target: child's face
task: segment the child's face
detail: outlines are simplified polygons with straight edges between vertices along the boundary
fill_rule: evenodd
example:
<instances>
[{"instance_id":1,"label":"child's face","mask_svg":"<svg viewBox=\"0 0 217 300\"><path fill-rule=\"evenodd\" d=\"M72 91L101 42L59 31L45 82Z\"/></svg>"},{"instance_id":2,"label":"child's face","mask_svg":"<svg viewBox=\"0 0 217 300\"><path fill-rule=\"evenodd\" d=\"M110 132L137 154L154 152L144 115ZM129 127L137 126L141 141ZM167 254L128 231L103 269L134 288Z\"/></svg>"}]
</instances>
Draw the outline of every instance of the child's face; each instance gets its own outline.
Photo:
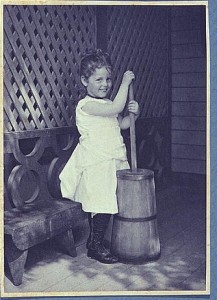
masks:
<instances>
[{"instance_id":1,"label":"child's face","mask_svg":"<svg viewBox=\"0 0 217 300\"><path fill-rule=\"evenodd\" d=\"M111 74L110 70L105 67L100 67L102 68L97 68L94 72L88 79L84 79L83 77L82 82L84 86L85 86L87 90L87 94L93 97L98 98L105 98L111 88L112 84L111 78Z\"/></svg>"}]
</instances>

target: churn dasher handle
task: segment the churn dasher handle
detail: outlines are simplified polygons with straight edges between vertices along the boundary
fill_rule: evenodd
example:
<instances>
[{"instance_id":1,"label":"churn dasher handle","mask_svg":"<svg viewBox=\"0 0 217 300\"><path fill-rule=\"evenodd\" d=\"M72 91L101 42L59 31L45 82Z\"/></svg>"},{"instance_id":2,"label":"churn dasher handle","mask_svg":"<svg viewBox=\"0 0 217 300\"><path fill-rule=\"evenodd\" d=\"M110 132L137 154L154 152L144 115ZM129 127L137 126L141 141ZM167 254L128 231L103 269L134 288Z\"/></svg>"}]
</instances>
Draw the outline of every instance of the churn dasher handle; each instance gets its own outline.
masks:
<instances>
[{"instance_id":1,"label":"churn dasher handle","mask_svg":"<svg viewBox=\"0 0 217 300\"><path fill-rule=\"evenodd\" d=\"M136 147L136 143L135 126L135 114L133 113L129 113L130 121L130 135L131 153L131 171L134 172L137 170L137 164ZM131 83L129 89L129 96L128 94L129 101L134 100L133 85L133 83Z\"/></svg>"}]
</instances>

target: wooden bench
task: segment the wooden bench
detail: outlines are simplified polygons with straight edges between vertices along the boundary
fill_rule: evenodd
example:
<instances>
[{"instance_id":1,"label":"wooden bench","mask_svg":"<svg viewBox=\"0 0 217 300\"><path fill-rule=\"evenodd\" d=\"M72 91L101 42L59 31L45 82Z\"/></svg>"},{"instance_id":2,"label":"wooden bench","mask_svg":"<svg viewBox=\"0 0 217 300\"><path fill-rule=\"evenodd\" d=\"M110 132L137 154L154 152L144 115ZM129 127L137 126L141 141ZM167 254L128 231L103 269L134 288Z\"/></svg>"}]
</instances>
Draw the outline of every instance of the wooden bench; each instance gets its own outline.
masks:
<instances>
[{"instance_id":1,"label":"wooden bench","mask_svg":"<svg viewBox=\"0 0 217 300\"><path fill-rule=\"evenodd\" d=\"M51 238L62 244L70 256L76 256L76 250L73 235L73 228L77 227L79 223L83 222L85 216L79 203L61 198L58 175L72 152L77 142L76 133L70 128L61 128L53 130L33 131L31 138L27 138L25 133L15 133L5 134L5 206L4 219L5 255L14 285L21 285L28 252L30 248Z\"/></svg>"}]
</instances>

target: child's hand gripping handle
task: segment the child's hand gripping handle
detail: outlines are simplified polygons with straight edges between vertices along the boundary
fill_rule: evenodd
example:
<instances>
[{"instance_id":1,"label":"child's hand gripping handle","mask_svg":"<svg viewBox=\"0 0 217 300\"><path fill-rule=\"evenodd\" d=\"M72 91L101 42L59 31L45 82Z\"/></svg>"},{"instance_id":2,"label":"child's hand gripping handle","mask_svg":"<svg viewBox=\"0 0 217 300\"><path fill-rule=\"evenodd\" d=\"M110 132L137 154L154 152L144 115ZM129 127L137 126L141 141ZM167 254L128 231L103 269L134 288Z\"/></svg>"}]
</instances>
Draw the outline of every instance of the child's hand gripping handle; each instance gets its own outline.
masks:
<instances>
[{"instance_id":1,"label":"child's hand gripping handle","mask_svg":"<svg viewBox=\"0 0 217 300\"><path fill-rule=\"evenodd\" d=\"M131 152L131 171L134 172L137 170L137 162L136 147L136 143L135 126L135 114L130 112L129 114L130 120L130 134ZM133 85L133 83L131 83L129 87L129 96L128 94L129 101L134 100Z\"/></svg>"}]
</instances>

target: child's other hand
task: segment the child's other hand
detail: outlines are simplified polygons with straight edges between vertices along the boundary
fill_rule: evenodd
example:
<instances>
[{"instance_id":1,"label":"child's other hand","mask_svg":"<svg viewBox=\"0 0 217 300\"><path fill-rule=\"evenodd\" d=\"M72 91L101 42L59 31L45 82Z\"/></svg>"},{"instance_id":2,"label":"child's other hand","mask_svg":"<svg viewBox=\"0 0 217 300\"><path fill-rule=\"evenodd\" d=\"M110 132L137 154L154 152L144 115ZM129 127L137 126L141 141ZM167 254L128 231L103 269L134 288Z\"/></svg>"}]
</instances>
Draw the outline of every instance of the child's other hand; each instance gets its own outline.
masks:
<instances>
[{"instance_id":1,"label":"child's other hand","mask_svg":"<svg viewBox=\"0 0 217 300\"><path fill-rule=\"evenodd\" d=\"M139 113L139 106L137 102L133 100L129 102L128 106L128 110L130 113L134 113L136 115L140 114Z\"/></svg>"},{"instance_id":2,"label":"child's other hand","mask_svg":"<svg viewBox=\"0 0 217 300\"><path fill-rule=\"evenodd\" d=\"M133 72L129 70L125 72L123 76L122 83L123 84L130 85L133 79L134 81L135 77L135 76Z\"/></svg>"}]
</instances>

